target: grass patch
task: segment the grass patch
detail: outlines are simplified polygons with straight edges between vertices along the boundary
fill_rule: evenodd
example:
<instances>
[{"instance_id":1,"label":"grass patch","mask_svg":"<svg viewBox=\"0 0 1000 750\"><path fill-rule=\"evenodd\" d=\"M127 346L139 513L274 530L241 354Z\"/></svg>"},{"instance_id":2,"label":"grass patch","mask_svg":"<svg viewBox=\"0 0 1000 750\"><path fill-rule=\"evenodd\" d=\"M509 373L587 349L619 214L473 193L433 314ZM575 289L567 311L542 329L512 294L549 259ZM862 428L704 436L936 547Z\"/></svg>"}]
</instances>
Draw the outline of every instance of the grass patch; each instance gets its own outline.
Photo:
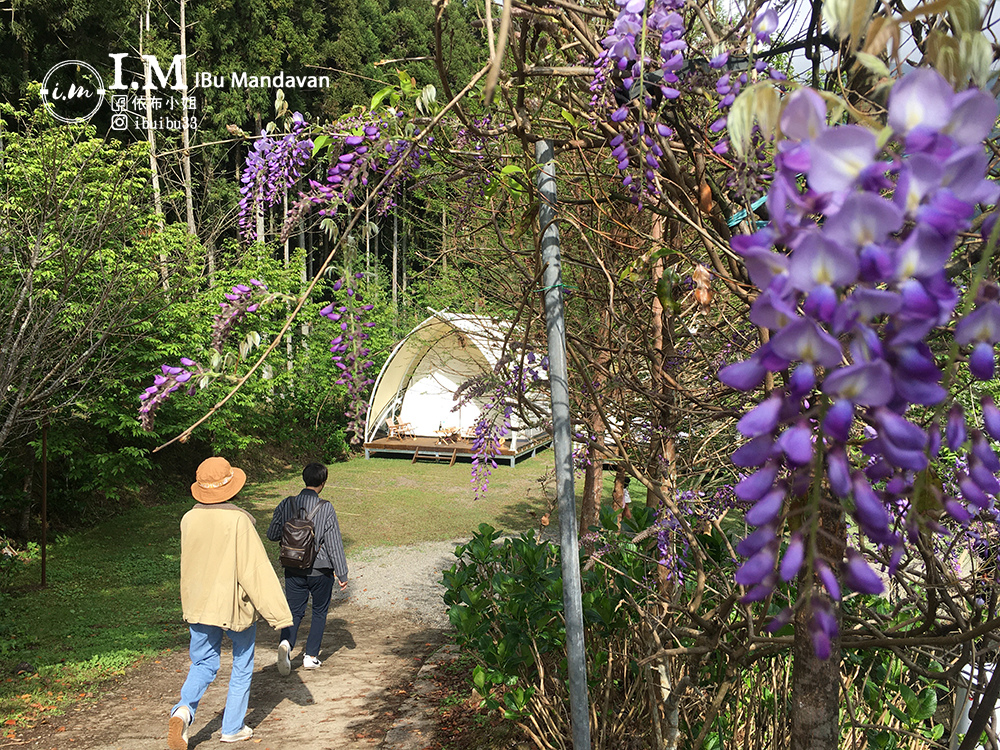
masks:
<instances>
[{"instance_id":1,"label":"grass patch","mask_svg":"<svg viewBox=\"0 0 1000 750\"><path fill-rule=\"evenodd\" d=\"M514 534L537 527L537 516L544 512L545 498L538 479L551 464L552 453L546 452L518 463L515 467L502 466L492 472L489 492L484 499L474 500L468 464L411 463L405 459L375 458L331 465L323 496L336 508L347 555L374 547L393 546L471 537L473 531L484 522ZM265 532L275 506L286 496L296 494L302 487L299 472L290 472L284 479L248 488L241 493L242 502L258 519L258 530Z\"/></svg>"},{"instance_id":2,"label":"grass patch","mask_svg":"<svg viewBox=\"0 0 1000 750\"><path fill-rule=\"evenodd\" d=\"M20 565L13 582L23 590L0 593L0 739L50 713L57 714L75 701L96 697L99 683L122 673L138 660L172 648L187 646L188 629L182 619L179 595L180 519L194 501L187 495L157 506L134 508L95 527L57 538L47 549L47 589L31 590L27 587L40 581L40 559ZM331 466L325 496L337 509L348 557L365 549L469 537L483 521L512 534L534 528L547 503L537 480L551 464L552 454L547 451L512 468L501 466L493 472L488 497L478 501L472 497L469 464L414 464L398 459L355 460ZM275 506L281 499L302 489L298 471L275 480L248 485L236 502L254 513L261 536L265 533ZM277 544L265 544L276 564Z\"/></svg>"},{"instance_id":3,"label":"grass patch","mask_svg":"<svg viewBox=\"0 0 1000 750\"><path fill-rule=\"evenodd\" d=\"M122 672L136 660L182 643L187 633L181 619L179 596L179 517L190 505L185 499L155 507L132 509L96 527L58 538L47 548L47 588L0 594L0 644L0 712L6 726L30 724L46 711L58 713L63 704L91 694L96 684ZM24 565L16 582L26 587L40 582L41 560L37 558Z\"/></svg>"}]
</instances>

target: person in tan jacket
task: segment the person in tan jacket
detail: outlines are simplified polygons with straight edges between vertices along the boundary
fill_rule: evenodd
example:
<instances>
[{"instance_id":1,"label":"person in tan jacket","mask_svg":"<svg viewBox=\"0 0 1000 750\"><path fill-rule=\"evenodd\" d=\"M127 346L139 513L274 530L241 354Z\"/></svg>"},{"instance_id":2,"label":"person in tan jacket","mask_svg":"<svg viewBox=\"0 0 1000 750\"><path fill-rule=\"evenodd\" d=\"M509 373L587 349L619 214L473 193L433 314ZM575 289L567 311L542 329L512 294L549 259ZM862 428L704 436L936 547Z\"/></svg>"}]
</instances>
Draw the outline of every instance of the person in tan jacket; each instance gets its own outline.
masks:
<instances>
[{"instance_id":1,"label":"person in tan jacket","mask_svg":"<svg viewBox=\"0 0 1000 750\"><path fill-rule=\"evenodd\" d=\"M189 729L202 696L219 670L223 632L233 641L233 664L221 729L221 741L228 743L251 739L254 731L244 723L253 671L257 615L261 616L275 629L290 627L293 620L283 590L254 526L255 521L250 513L229 502L246 483L246 474L219 456L205 460L199 467L190 491L198 502L181 520L181 597L184 620L189 624L191 665L178 702L171 711L168 727L168 750L187 750Z\"/></svg>"}]
</instances>

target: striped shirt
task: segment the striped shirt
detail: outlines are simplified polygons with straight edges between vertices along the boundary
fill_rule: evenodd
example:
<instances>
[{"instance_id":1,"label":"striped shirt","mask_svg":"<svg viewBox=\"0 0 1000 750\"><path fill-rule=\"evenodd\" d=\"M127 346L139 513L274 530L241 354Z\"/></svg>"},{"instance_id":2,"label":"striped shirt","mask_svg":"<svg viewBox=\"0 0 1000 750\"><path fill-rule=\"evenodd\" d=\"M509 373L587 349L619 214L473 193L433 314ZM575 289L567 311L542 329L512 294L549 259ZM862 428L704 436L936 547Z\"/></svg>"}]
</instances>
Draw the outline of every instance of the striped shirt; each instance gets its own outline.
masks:
<instances>
[{"instance_id":1,"label":"striped shirt","mask_svg":"<svg viewBox=\"0 0 1000 750\"><path fill-rule=\"evenodd\" d=\"M312 569L302 570L300 574L312 574L324 570L333 570L341 582L347 581L348 569L337 516L332 504L322 501L314 490L305 488L296 496L288 497L281 501L275 509L271 523L266 535L269 540L280 542L284 526L287 521L298 516L300 510L305 510L305 516L321 502L321 506L312 517L318 548L317 556Z\"/></svg>"}]
</instances>

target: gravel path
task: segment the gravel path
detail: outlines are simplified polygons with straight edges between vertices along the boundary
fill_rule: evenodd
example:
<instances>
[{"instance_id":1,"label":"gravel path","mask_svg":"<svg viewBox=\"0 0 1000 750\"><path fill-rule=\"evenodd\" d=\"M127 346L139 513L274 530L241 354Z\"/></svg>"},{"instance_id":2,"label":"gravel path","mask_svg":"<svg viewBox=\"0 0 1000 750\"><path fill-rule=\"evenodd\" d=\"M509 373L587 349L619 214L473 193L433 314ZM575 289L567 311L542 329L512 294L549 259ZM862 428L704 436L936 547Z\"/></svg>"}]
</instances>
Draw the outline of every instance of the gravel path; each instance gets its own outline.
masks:
<instances>
[{"instance_id":1,"label":"gravel path","mask_svg":"<svg viewBox=\"0 0 1000 750\"><path fill-rule=\"evenodd\" d=\"M350 577L348 591L334 597L321 649L322 669L301 670L301 647L293 653L291 676L279 676L276 667L277 632L262 624L258 625L255 672L247 723L255 729L254 747L264 750L423 750L434 732L435 716L419 686L418 673L454 656L440 651L450 626L443 601L442 571L454 564L455 541L368 550L349 556ZM99 703L83 703L20 734L15 743L37 750L158 750L165 746L167 710L175 701L189 664L186 649L178 649L147 660L109 687ZM232 655L225 642L219 680L208 689L192 725L189 750L216 748ZM308 611L298 638L304 643L310 622Z\"/></svg>"},{"instance_id":2,"label":"gravel path","mask_svg":"<svg viewBox=\"0 0 1000 750\"><path fill-rule=\"evenodd\" d=\"M408 546L370 549L350 556L348 560L350 584L346 593L338 595L343 598L350 598L355 605L392 611L403 614L421 623L441 629L450 628L447 610L442 600L444 588L440 581L444 570L450 568L456 561L454 548L468 540L456 540L443 542L429 542Z\"/></svg>"}]
</instances>

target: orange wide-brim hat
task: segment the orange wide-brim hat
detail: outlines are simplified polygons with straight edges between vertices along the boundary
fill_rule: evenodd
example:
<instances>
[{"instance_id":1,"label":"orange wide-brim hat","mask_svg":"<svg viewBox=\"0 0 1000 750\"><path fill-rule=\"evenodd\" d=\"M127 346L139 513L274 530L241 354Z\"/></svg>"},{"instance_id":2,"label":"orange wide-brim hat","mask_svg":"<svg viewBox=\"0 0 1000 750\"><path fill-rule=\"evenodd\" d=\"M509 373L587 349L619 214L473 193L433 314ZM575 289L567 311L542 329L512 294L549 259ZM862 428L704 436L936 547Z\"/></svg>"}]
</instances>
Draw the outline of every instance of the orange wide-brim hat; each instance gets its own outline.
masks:
<instances>
[{"instance_id":1,"label":"orange wide-brim hat","mask_svg":"<svg viewBox=\"0 0 1000 750\"><path fill-rule=\"evenodd\" d=\"M196 473L196 482L191 485L191 493L198 502L205 504L215 504L224 502L235 496L243 487L246 481L246 474L242 469L231 466L227 460L221 457L212 457L202 462Z\"/></svg>"}]
</instances>

